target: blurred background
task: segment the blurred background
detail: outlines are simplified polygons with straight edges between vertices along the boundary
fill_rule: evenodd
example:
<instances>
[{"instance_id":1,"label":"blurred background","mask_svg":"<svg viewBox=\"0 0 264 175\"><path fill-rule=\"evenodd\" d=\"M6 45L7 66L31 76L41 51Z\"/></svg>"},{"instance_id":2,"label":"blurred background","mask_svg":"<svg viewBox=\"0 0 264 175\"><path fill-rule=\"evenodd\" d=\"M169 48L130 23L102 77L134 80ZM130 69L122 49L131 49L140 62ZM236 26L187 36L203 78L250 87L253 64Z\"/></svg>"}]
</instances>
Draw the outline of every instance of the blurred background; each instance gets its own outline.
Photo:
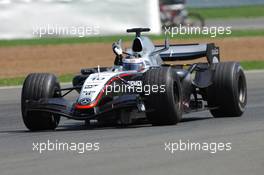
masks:
<instances>
[{"instance_id":1,"label":"blurred background","mask_svg":"<svg viewBox=\"0 0 264 175\"><path fill-rule=\"evenodd\" d=\"M187 35L178 35L170 38L170 44L183 43L214 42L220 47L222 60L227 61L240 61L244 68L248 70L264 68L264 56L263 52L264 38L264 0L258 0L148 0L102 0L98 1L94 0L0 0L0 85L18 85L22 83L25 76L31 72L48 72L55 73L60 77L61 81L70 81L71 77L78 72L80 68L95 66L99 64L102 66L108 66L113 64L114 56L111 49L111 44L121 37L124 42L124 47L129 47L133 36L125 34L126 28L139 27L148 27L152 29L149 35L157 45L164 43L164 26L176 27L183 26L214 27L231 27L232 33L228 35L219 35L213 38L209 35L199 35L195 34Z\"/></svg>"}]
</instances>

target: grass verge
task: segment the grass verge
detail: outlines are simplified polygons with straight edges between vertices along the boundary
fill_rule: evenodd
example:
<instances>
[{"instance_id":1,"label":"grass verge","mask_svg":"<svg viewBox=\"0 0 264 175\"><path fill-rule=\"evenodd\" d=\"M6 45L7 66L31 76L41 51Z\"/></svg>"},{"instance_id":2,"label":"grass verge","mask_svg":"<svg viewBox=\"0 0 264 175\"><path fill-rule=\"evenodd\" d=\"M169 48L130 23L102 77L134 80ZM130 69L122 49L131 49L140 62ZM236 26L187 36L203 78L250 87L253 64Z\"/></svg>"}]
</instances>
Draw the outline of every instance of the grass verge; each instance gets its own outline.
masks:
<instances>
[{"instance_id":1,"label":"grass verge","mask_svg":"<svg viewBox=\"0 0 264 175\"><path fill-rule=\"evenodd\" d=\"M16 77L14 78L0 78L0 86L13 86L22 85L25 78L26 77ZM240 62L242 66L245 70L255 70L264 69L264 61L243 61L241 62ZM74 75L75 74L67 74L59 76L59 81L63 83L67 82L71 82Z\"/></svg>"},{"instance_id":2,"label":"grass verge","mask_svg":"<svg viewBox=\"0 0 264 175\"><path fill-rule=\"evenodd\" d=\"M4 40L0 40L0 47L17 46L22 46L29 45L27 46L38 45L49 45L68 44L72 44L93 43L111 43L116 41L121 38L124 41L132 41L134 37L134 35L117 35L113 36L101 36L78 38L52 38L26 39ZM260 36L264 36L264 30L258 29L254 30L232 30L232 33L229 35L226 34L222 35L218 35L214 38L238 37L247 37ZM174 35L174 37L169 39L186 39L205 38L212 38L211 35L196 35L192 34L194 35ZM155 41L156 40L162 40L165 38L164 35L149 35L150 38Z\"/></svg>"},{"instance_id":3,"label":"grass verge","mask_svg":"<svg viewBox=\"0 0 264 175\"><path fill-rule=\"evenodd\" d=\"M0 78L0 86L15 86L22 85L25 79L25 77L13 77L11 78ZM59 82L63 83L67 82L71 82L73 77L74 77L74 74L64 74L66 75L61 75L57 78L59 78Z\"/></svg>"},{"instance_id":4,"label":"grass verge","mask_svg":"<svg viewBox=\"0 0 264 175\"><path fill-rule=\"evenodd\" d=\"M189 11L192 12L198 13L206 19L218 19L237 18L249 18L264 17L264 5L255 6L255 5L253 6L249 6L231 7L225 7L219 8L221 7L215 8L190 8Z\"/></svg>"},{"instance_id":5,"label":"grass verge","mask_svg":"<svg viewBox=\"0 0 264 175\"><path fill-rule=\"evenodd\" d=\"M264 61L243 61L241 62L240 62L242 67L246 70L257 70L264 69Z\"/></svg>"}]
</instances>

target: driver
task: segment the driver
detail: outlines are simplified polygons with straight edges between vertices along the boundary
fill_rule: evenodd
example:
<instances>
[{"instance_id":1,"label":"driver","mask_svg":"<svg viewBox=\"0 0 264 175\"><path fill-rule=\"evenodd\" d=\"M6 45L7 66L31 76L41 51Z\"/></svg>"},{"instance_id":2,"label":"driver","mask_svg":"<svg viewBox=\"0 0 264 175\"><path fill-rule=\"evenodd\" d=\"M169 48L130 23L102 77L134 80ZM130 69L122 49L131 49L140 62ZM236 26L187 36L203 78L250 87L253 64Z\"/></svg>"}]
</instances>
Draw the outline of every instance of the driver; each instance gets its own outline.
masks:
<instances>
[{"instance_id":1,"label":"driver","mask_svg":"<svg viewBox=\"0 0 264 175\"><path fill-rule=\"evenodd\" d=\"M143 59L138 54L132 55L127 55L124 59L122 55L123 52L121 46L121 41L117 41L119 42L113 43L112 47L113 51L116 55L114 63L115 67L119 67L122 66L123 68L123 70L128 71L133 70L140 71L144 69L145 68Z\"/></svg>"},{"instance_id":2,"label":"driver","mask_svg":"<svg viewBox=\"0 0 264 175\"><path fill-rule=\"evenodd\" d=\"M142 58L133 56L128 56L124 59L123 60L123 70L129 71L130 70L142 71L143 70L145 66L144 67L144 62Z\"/></svg>"},{"instance_id":3,"label":"driver","mask_svg":"<svg viewBox=\"0 0 264 175\"><path fill-rule=\"evenodd\" d=\"M113 51L115 54L116 55L114 63L115 66L122 66L122 62L123 56L122 57L123 52L121 46L121 40L119 40L119 41L112 44L112 47Z\"/></svg>"}]
</instances>

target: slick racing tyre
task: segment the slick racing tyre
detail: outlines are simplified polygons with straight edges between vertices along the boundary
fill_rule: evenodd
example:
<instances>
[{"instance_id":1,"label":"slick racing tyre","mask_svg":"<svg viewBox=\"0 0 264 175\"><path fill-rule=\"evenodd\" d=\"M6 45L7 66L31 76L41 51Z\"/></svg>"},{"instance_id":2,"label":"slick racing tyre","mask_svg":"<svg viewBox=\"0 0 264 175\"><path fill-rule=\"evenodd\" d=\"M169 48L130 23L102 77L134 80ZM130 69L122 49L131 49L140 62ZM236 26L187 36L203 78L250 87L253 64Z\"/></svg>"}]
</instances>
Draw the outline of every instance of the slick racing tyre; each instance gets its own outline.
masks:
<instances>
[{"instance_id":1,"label":"slick racing tyre","mask_svg":"<svg viewBox=\"0 0 264 175\"><path fill-rule=\"evenodd\" d=\"M161 67L159 68L151 69L146 72L143 78L143 87L149 86L151 90L155 86L160 88L163 87L162 92L155 93L152 90L149 95L146 95L146 92L144 92L144 102L146 109L146 116L149 121L154 125L172 125L178 123L181 119L182 114L181 105L181 98L182 100L181 92L181 87L179 79L175 71L170 67Z\"/></svg>"},{"instance_id":2,"label":"slick racing tyre","mask_svg":"<svg viewBox=\"0 0 264 175\"><path fill-rule=\"evenodd\" d=\"M242 115L245 110L245 108L247 101L247 88L245 75L242 68L239 63L233 62L227 62L223 63L219 63L215 65L215 70L213 78L213 83L208 89L208 105L213 108L210 110L211 114L215 117L238 117Z\"/></svg>"},{"instance_id":3,"label":"slick racing tyre","mask_svg":"<svg viewBox=\"0 0 264 175\"><path fill-rule=\"evenodd\" d=\"M28 100L36 101L42 98L60 97L60 92L59 94L56 90L60 90L60 86L58 82L56 77L54 75L45 73L36 73L32 74L29 74L26 78L24 82L22 90L21 103L22 115L24 123L28 129L32 131L41 130L51 130L55 129L58 125L60 120L60 117L49 113L34 111L27 111L27 104L26 104Z\"/></svg>"}]
</instances>

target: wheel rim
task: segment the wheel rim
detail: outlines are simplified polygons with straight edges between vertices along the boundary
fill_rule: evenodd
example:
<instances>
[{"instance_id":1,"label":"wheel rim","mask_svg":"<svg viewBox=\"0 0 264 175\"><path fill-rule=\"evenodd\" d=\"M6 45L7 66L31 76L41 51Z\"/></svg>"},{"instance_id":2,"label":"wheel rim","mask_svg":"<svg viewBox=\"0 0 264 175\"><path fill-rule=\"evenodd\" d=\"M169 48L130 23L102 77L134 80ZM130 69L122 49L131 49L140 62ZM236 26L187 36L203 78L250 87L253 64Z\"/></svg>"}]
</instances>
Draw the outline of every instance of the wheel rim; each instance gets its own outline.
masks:
<instances>
[{"instance_id":1,"label":"wheel rim","mask_svg":"<svg viewBox=\"0 0 264 175\"><path fill-rule=\"evenodd\" d=\"M245 103L246 95L246 90L245 81L242 76L239 76L238 83L238 99L240 104L244 104Z\"/></svg>"},{"instance_id":2,"label":"wheel rim","mask_svg":"<svg viewBox=\"0 0 264 175\"><path fill-rule=\"evenodd\" d=\"M61 116L57 115L52 114L51 117L52 124L53 122L55 125L55 127L57 127L59 123L60 119L60 117ZM61 92L57 91L60 89L59 84L57 88L56 86L54 89L53 96L52 97L56 98L61 97Z\"/></svg>"},{"instance_id":3,"label":"wheel rim","mask_svg":"<svg viewBox=\"0 0 264 175\"><path fill-rule=\"evenodd\" d=\"M179 98L178 90L177 83L175 82L173 82L173 99L175 104L179 107L180 107Z\"/></svg>"}]
</instances>

